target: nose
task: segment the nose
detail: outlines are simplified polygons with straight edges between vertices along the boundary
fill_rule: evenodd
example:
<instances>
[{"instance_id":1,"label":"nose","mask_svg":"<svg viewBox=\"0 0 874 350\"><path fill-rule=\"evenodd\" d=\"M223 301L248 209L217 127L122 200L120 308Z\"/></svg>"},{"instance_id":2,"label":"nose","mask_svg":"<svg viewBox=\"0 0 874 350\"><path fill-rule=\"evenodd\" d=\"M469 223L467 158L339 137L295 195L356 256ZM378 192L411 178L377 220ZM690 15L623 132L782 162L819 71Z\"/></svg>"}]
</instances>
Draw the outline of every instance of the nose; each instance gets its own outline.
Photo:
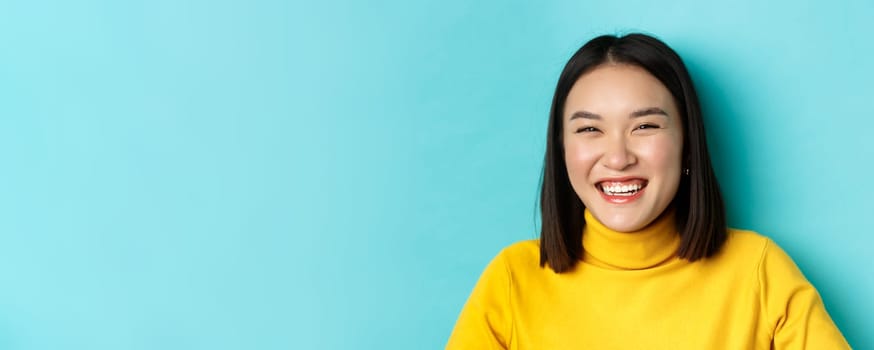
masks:
<instances>
[{"instance_id":1,"label":"nose","mask_svg":"<svg viewBox=\"0 0 874 350\"><path fill-rule=\"evenodd\" d=\"M602 159L602 164L609 169L619 171L624 170L633 165L638 161L635 155L629 147L627 140L622 136L617 135L608 141Z\"/></svg>"}]
</instances>

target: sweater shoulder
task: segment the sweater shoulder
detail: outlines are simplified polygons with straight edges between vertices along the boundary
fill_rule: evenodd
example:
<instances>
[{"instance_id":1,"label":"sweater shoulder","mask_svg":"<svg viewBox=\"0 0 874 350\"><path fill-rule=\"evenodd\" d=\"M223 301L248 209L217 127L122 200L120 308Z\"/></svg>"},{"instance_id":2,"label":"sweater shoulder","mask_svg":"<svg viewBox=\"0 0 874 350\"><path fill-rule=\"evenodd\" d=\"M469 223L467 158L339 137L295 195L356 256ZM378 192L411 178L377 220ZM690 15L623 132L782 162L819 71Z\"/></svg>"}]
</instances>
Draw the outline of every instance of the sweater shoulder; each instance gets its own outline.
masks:
<instances>
[{"instance_id":1,"label":"sweater shoulder","mask_svg":"<svg viewBox=\"0 0 874 350\"><path fill-rule=\"evenodd\" d=\"M727 238L724 244L716 254L704 260L702 265L710 268L721 269L727 268L736 271L746 271L743 275L752 276L756 276L762 260L771 244L771 240L765 236L754 231L728 228L727 231Z\"/></svg>"},{"instance_id":2,"label":"sweater shoulder","mask_svg":"<svg viewBox=\"0 0 874 350\"><path fill-rule=\"evenodd\" d=\"M738 254L757 257L762 255L769 245L773 244L771 239L759 233L753 231L740 229L728 228L727 231L727 239L722 250L731 255L738 255Z\"/></svg>"},{"instance_id":3,"label":"sweater shoulder","mask_svg":"<svg viewBox=\"0 0 874 350\"><path fill-rule=\"evenodd\" d=\"M523 273L527 271L531 272L540 268L540 243L538 239L529 239L515 242L503 248L498 255L496 259L502 260L508 269L514 273Z\"/></svg>"},{"instance_id":4,"label":"sweater shoulder","mask_svg":"<svg viewBox=\"0 0 874 350\"><path fill-rule=\"evenodd\" d=\"M508 263L514 263L535 261L539 262L540 246L539 240L535 239L526 240L518 241L509 245L502 249L499 255L508 261Z\"/></svg>"}]
</instances>

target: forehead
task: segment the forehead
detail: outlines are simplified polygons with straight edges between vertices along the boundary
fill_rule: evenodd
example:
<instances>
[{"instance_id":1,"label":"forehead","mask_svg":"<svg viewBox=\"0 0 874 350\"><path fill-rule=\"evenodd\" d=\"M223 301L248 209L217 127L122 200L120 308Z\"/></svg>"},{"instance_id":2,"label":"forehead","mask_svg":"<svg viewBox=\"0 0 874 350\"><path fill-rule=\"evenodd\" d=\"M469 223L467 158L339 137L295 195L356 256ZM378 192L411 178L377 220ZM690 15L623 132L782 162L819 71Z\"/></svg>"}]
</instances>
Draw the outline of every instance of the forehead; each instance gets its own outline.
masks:
<instances>
[{"instance_id":1,"label":"forehead","mask_svg":"<svg viewBox=\"0 0 874 350\"><path fill-rule=\"evenodd\" d=\"M644 69L638 66L623 64L606 64L598 67L582 75L572 87L566 99L564 113L566 117L577 111L583 110L594 113L603 114L624 114L642 108L659 107L676 115L676 106L672 95L662 83Z\"/></svg>"}]
</instances>

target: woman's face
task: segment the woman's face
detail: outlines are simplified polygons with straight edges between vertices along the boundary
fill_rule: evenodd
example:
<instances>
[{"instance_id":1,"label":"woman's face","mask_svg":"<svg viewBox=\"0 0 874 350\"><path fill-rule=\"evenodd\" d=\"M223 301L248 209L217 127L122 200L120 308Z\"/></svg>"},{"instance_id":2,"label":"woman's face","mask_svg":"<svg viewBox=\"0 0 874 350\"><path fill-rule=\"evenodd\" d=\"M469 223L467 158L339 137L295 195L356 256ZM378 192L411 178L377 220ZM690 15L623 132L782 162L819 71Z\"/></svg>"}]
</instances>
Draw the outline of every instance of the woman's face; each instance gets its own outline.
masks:
<instances>
[{"instance_id":1,"label":"woman's face","mask_svg":"<svg viewBox=\"0 0 874 350\"><path fill-rule=\"evenodd\" d=\"M565 160L571 185L583 203L600 222L611 229L622 232L632 232L645 227L658 217L673 200L680 182L683 135L681 117L671 94L661 82L640 67L620 64L607 64L596 68L580 77L572 87L565 103L563 141Z\"/></svg>"}]
</instances>

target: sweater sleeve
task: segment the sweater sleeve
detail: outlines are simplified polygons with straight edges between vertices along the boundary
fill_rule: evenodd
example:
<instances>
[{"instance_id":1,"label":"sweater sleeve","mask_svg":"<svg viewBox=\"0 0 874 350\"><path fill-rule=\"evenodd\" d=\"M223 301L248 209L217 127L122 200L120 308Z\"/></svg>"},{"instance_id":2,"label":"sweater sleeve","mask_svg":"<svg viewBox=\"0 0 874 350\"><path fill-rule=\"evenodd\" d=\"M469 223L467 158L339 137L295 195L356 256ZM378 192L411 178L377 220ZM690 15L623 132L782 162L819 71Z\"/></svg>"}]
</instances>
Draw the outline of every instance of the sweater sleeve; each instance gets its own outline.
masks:
<instances>
[{"instance_id":1,"label":"sweater sleeve","mask_svg":"<svg viewBox=\"0 0 874 350\"><path fill-rule=\"evenodd\" d=\"M509 305L511 278L504 251L490 262L482 274L462 310L446 347L447 350L477 349L477 350L508 349L512 324L512 317Z\"/></svg>"},{"instance_id":2,"label":"sweater sleeve","mask_svg":"<svg viewBox=\"0 0 874 350\"><path fill-rule=\"evenodd\" d=\"M787 254L769 238L765 246L759 270L762 306L772 338L771 348L776 350L797 349L850 349L848 344L829 316L818 293Z\"/></svg>"}]
</instances>

